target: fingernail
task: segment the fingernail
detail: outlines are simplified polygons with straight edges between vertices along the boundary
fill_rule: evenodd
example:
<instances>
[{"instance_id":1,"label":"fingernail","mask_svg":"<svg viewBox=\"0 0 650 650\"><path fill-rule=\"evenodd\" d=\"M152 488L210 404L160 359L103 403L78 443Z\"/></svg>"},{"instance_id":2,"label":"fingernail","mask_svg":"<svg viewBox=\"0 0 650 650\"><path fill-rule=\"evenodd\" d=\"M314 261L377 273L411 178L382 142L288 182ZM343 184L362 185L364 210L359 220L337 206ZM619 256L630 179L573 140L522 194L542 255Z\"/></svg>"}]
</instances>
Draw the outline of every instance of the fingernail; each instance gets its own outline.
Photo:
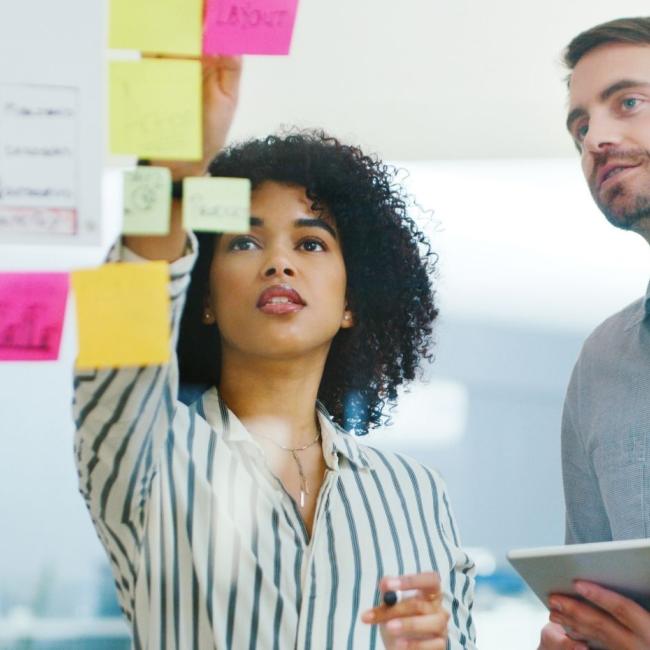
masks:
<instances>
[{"instance_id":1,"label":"fingernail","mask_svg":"<svg viewBox=\"0 0 650 650\"><path fill-rule=\"evenodd\" d=\"M385 585L388 590L400 590L401 588L401 582L399 579L395 578L391 578L386 580Z\"/></svg>"},{"instance_id":2,"label":"fingernail","mask_svg":"<svg viewBox=\"0 0 650 650\"><path fill-rule=\"evenodd\" d=\"M402 629L403 625L401 621L397 619L393 619L386 624L387 629L391 631L392 632L398 632Z\"/></svg>"},{"instance_id":3,"label":"fingernail","mask_svg":"<svg viewBox=\"0 0 650 650\"><path fill-rule=\"evenodd\" d=\"M375 620L375 613L372 611L367 611L362 614L362 620L365 622L369 623Z\"/></svg>"},{"instance_id":4,"label":"fingernail","mask_svg":"<svg viewBox=\"0 0 650 650\"><path fill-rule=\"evenodd\" d=\"M578 594L579 594L586 597L590 596L591 590L588 586L583 583L579 582L575 582L577 583L574 583L574 588Z\"/></svg>"}]
</instances>

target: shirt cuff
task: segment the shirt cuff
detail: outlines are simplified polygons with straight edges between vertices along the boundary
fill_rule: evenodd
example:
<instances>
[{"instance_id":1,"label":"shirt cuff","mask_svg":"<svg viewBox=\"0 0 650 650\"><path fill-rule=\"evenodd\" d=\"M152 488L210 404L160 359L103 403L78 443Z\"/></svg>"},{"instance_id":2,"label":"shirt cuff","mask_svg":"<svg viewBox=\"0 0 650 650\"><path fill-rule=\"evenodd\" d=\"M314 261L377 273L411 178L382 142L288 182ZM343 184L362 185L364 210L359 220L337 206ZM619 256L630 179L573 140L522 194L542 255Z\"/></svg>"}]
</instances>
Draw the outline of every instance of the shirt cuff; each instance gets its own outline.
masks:
<instances>
[{"instance_id":1,"label":"shirt cuff","mask_svg":"<svg viewBox=\"0 0 650 650\"><path fill-rule=\"evenodd\" d=\"M170 275L175 277L182 276L191 272L198 254L198 241L193 231L188 231L184 252L182 256L170 264ZM140 256L124 245L121 238L110 249L105 262L121 262L142 263L152 261Z\"/></svg>"}]
</instances>

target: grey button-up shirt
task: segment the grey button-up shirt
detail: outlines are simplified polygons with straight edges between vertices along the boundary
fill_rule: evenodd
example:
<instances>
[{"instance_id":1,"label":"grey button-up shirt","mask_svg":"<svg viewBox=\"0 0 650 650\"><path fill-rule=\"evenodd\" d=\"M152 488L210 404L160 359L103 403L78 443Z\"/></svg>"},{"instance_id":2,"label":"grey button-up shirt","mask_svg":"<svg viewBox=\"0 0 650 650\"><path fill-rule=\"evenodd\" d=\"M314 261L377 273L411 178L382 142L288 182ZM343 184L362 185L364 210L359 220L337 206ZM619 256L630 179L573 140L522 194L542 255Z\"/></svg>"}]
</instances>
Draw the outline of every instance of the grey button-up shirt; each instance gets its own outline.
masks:
<instances>
[{"instance_id":1,"label":"grey button-up shirt","mask_svg":"<svg viewBox=\"0 0 650 650\"><path fill-rule=\"evenodd\" d=\"M579 543L650 537L650 342L650 284L646 295L602 323L586 341L574 369L568 389L564 408L562 428L562 453L566 511L566 539L568 543Z\"/></svg>"}]
</instances>

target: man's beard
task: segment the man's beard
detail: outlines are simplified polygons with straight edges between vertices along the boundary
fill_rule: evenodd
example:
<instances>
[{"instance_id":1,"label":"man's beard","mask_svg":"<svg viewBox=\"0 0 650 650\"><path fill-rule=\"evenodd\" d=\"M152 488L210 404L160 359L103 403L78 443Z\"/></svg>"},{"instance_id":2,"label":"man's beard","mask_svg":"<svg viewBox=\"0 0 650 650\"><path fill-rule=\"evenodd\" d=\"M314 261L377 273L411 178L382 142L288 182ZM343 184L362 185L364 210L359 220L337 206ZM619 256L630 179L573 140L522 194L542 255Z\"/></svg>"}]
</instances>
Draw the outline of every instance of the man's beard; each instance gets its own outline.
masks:
<instances>
[{"instance_id":1,"label":"man's beard","mask_svg":"<svg viewBox=\"0 0 650 650\"><path fill-rule=\"evenodd\" d=\"M640 163L645 170L650 169L650 151L644 150L626 151L612 150L602 153L595 161L593 173L589 183L595 202L610 223L616 227L625 230L633 230L639 222L650 218L650 182L648 189L648 193L632 195L626 190L624 182L615 184L605 192L605 196L601 198L597 188L597 177L599 169L610 161ZM622 204L619 210L613 207L616 202Z\"/></svg>"},{"instance_id":2,"label":"man's beard","mask_svg":"<svg viewBox=\"0 0 650 650\"><path fill-rule=\"evenodd\" d=\"M632 205L626 205L621 209L615 209L613 206L616 200L620 200L622 198L625 202L626 191L622 183L611 188L607 194L607 202L602 201L596 197L596 203L607 219L613 226L625 230L634 230L634 226L643 220L650 219L650 194L638 195L632 199Z\"/></svg>"}]
</instances>

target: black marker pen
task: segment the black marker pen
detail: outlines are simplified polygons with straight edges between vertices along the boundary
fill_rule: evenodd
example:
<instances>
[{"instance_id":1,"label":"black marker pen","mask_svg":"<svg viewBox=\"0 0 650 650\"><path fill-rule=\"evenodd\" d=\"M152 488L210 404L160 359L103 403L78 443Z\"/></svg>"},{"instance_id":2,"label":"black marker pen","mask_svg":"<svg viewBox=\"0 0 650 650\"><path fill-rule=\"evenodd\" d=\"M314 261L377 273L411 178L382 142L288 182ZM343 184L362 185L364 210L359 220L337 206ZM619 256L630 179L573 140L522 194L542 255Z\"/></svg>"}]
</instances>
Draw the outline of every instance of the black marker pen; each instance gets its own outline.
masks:
<instances>
[{"instance_id":1,"label":"black marker pen","mask_svg":"<svg viewBox=\"0 0 650 650\"><path fill-rule=\"evenodd\" d=\"M384 592L383 597L383 601L385 605L391 607L400 602L407 599L418 595L419 591L417 590L392 590Z\"/></svg>"}]
</instances>

